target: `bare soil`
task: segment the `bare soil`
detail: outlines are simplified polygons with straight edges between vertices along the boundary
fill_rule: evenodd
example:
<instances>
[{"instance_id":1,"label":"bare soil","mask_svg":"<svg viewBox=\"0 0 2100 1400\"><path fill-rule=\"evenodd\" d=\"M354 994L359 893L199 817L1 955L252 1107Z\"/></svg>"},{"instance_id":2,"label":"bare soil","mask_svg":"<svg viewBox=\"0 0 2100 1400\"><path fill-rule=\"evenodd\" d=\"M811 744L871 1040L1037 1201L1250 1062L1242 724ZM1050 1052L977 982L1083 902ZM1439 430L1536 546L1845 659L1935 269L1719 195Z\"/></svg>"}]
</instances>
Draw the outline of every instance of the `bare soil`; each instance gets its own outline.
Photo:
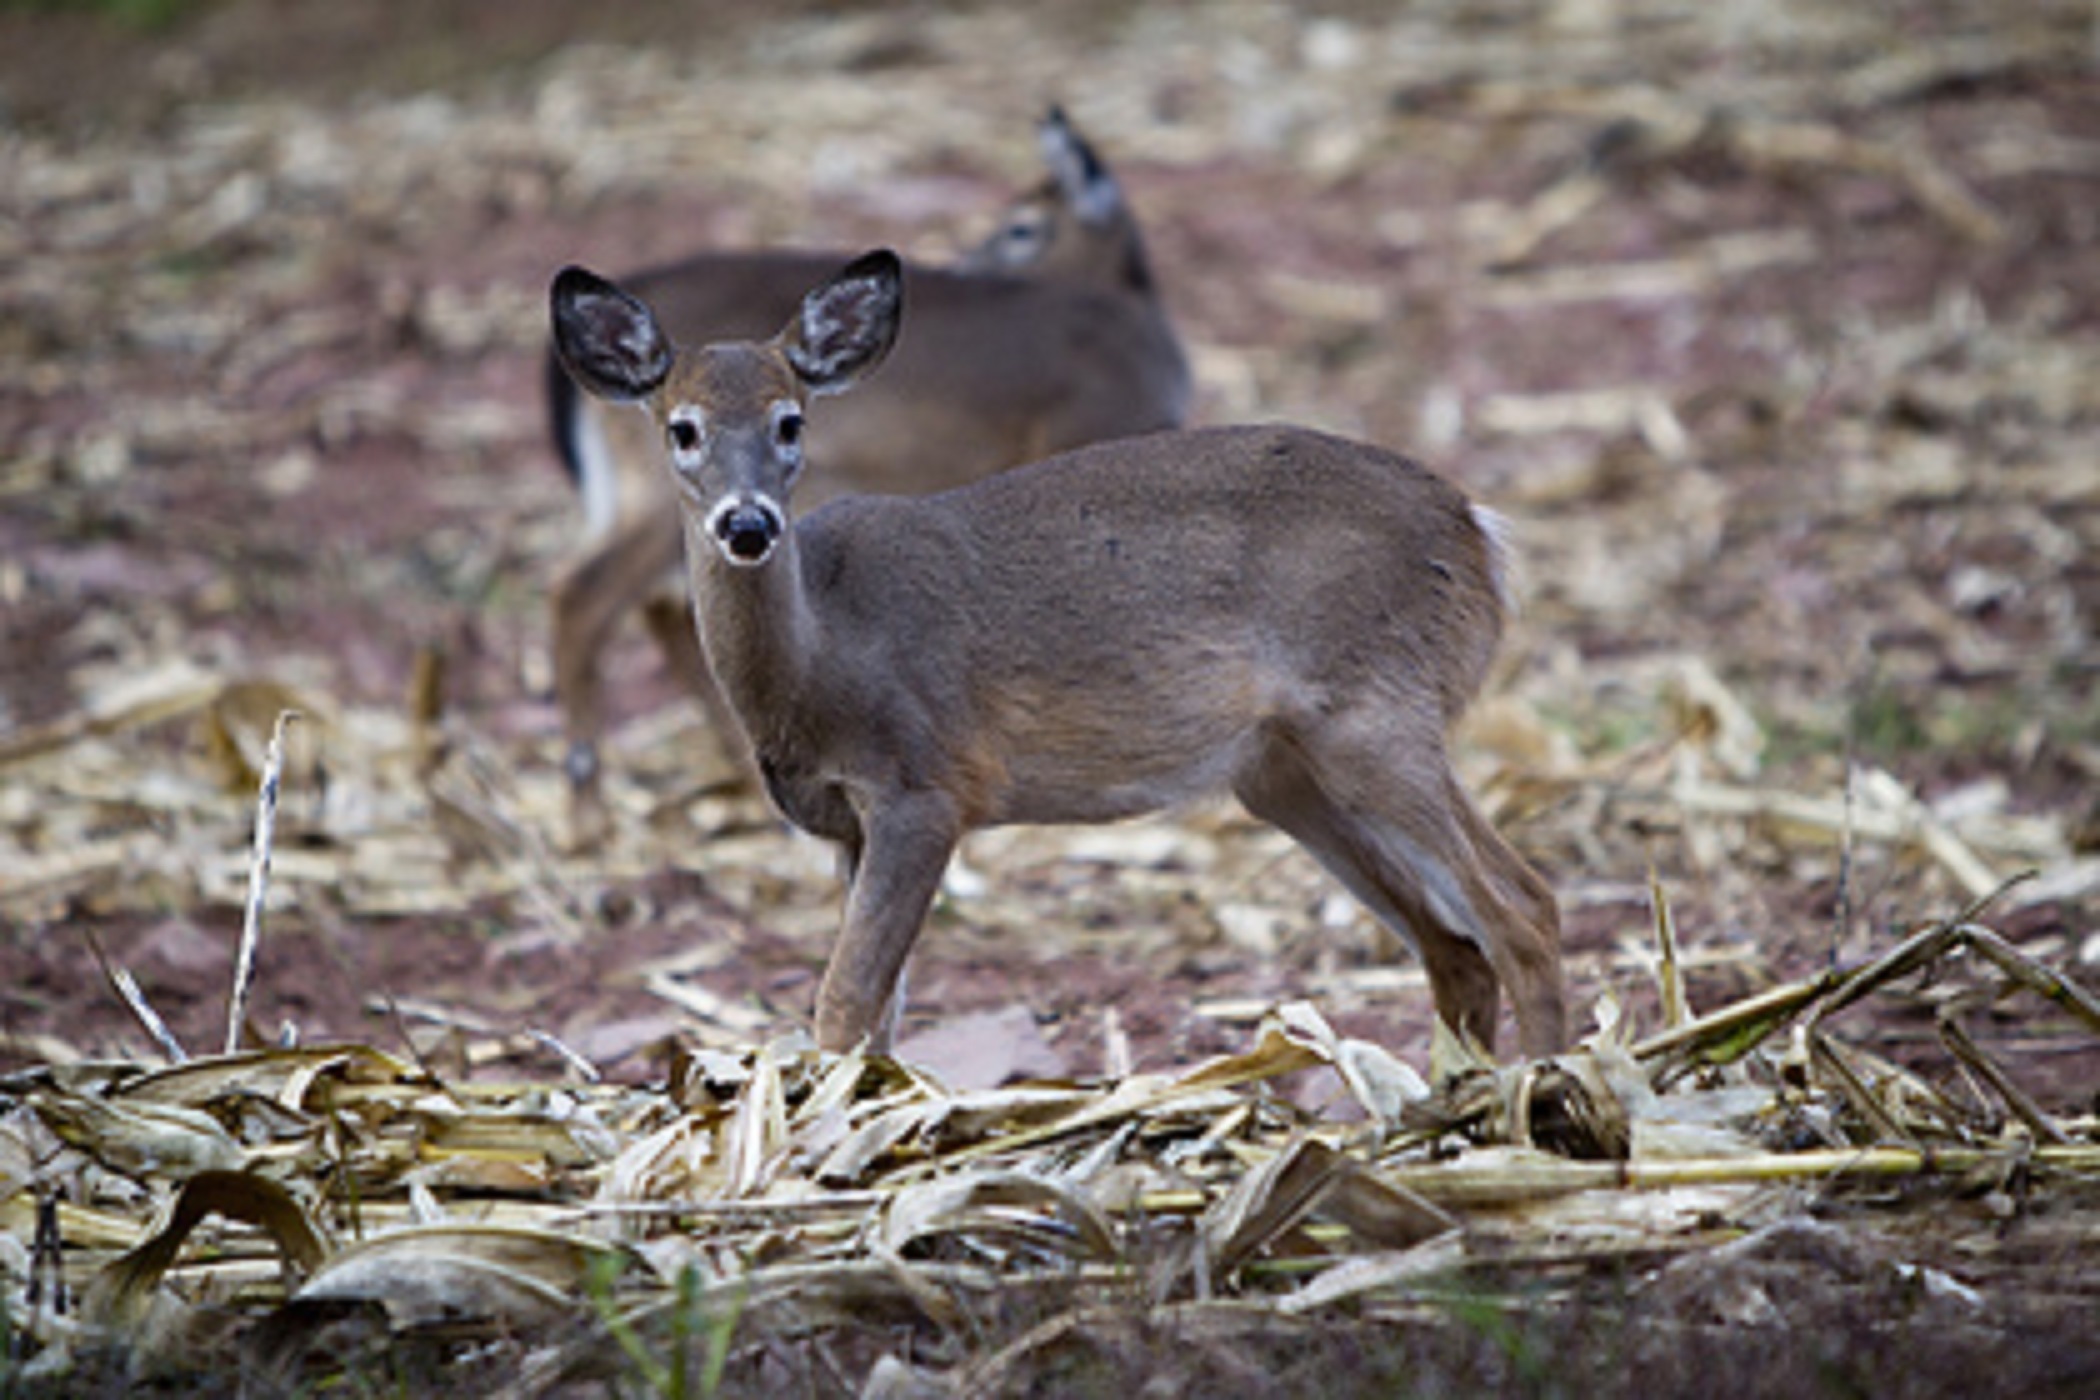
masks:
<instances>
[{"instance_id":1,"label":"bare soil","mask_svg":"<svg viewBox=\"0 0 2100 1400\"><path fill-rule=\"evenodd\" d=\"M719 240L954 246L1026 170L1033 106L1062 96L1116 160L1202 370L1201 418L1285 415L1411 445L1517 518L1531 592L1478 762L1513 834L1563 883L1576 997L1645 995L1617 951L1641 934L1652 865L1691 943L1726 944L1692 983L1711 1000L1842 957L1964 898L1913 841L1806 849L1757 820L1703 838L1647 796L1676 739L1674 667L1691 658L1721 678L1759 726L1762 789L1834 794L1847 750L1919 795L2043 824L2045 852L1987 861L2001 875L2089 850L2095 821L2093 342L2100 311L2092 200L2100 102L2089 68L2045 43L2068 20L2042 5L1983 31L1919 6L1908 48L1876 68L1866 32L1822 35L1807 12L1734 39L1667 22L1620 54L1576 33L1584 84L1559 93L1530 72L1545 41L1514 22L1419 21L1467 65L1439 78L1406 59L1407 24L1216 11L1249 71L1207 70L1195 17L1090 17L994 84L1027 19L1006 13L711 16L706 35L649 6L601 31L564 7L210 5L150 31L86 16L5 15L14 182L7 280L5 719L20 732L76 716L119 678L185 656L225 675L277 677L332 705L400 711L419 655L441 662L445 724L534 781L515 820L535 848L560 849L540 593L575 519L538 427L539 287L571 256L618 268ZM389 994L572 1035L666 1018L634 969L705 941L711 990L794 1020L804 1013L834 890L806 857L791 922L710 878L709 827L763 828L759 804L677 806L710 755L705 735L656 724L631 847L559 872L560 928L517 899L431 898L428 912L373 918L314 889L272 920L261 1013L310 1037L368 1034ZM1139 910L1118 909L1119 858L1063 869L1055 844L974 862L1007 899L955 902L918 959L913 1024L1026 1000L1076 1073L1100 1068L1098 1012L1112 1007L1145 1062L1210 1050L1235 1033L1196 1005L1255 1002L1391 955L1360 919L1338 941L1225 935L1200 915L1210 875L1303 923L1325 891L1308 866L1219 816L1194 848L1168 850ZM9 901L7 1027L107 1050L130 1032L87 947L134 971L185 1039L224 1015L213 959L239 925L236 901L58 884L51 898ZM827 69L793 120L740 114L721 135L704 91L665 112L683 65L736 97L814 65ZM2093 957L2093 891L2073 880L2067 895L1999 909L2005 931L2081 961ZM1679 54L1766 105L1688 141L1667 122L1708 111L1693 85L1644 88ZM1342 1019L1420 1046L1420 990L1342 994ZM643 718L676 703L639 636L615 660L621 712ZM1601 170L1591 206L1519 248L1545 193ZM197 767L194 729L181 720L149 730L139 761ZM825 106L884 110L894 127L841 154ZM318 847L344 841L295 771L286 801ZM10 814L20 851L55 857L61 826L33 810ZM211 831L241 843L251 789L223 781ZM983 112L983 139L962 140L927 102ZM1938 180L1984 213L1983 231L1927 200ZM2092 1061L2037 1065L2075 1100ZM1621 275L1623 295L1569 289Z\"/></svg>"}]
</instances>

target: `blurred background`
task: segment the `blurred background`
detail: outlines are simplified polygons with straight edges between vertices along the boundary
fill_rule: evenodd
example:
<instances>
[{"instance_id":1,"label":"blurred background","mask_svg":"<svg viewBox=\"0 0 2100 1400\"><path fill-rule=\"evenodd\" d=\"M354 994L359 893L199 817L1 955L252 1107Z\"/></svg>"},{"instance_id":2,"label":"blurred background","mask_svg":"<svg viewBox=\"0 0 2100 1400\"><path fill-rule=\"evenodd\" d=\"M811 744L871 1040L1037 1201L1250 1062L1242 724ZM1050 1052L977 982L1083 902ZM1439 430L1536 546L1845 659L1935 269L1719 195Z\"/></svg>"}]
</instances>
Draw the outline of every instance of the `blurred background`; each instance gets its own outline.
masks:
<instances>
[{"instance_id":1,"label":"blurred background","mask_svg":"<svg viewBox=\"0 0 2100 1400\"><path fill-rule=\"evenodd\" d=\"M1465 744L1466 774L1562 893L1579 1026L1600 993L1649 1009L1654 887L1665 891L1707 1003L1859 955L1995 894L1985 917L2041 958L2100 976L2100 373L2100 9L2078 3L1564 0L1560 3L891 5L354 0L0 2L0 1061L59 1058L137 1039L94 959L130 966L178 1029L215 1024L245 883L255 785L275 714L294 707L259 1015L308 1035L442 1034L482 1061L530 1056L533 1026L616 1064L667 1032L742 1040L804 1018L838 902L827 859L733 787L637 630L613 659L615 839L588 859L564 851L545 590L581 519L543 435L545 283L567 260L619 271L707 247L892 245L940 259L985 233L1005 193L1035 178L1034 119L1061 102L1120 175L1196 368L1196 420L1292 419L1383 442L1429 460L1516 521L1527 605ZM1221 809L1125 829L988 834L920 947L912 1031L1026 1006L1005 1050L1038 1069L1098 1070L1108 1007L1148 1063L1234 1044L1268 998L1312 994L1345 1025L1420 1050L1428 1000L1410 962L1280 839ZM2091 1083L2091 1048L2007 1017L2057 1086ZM1925 999L1878 1031L1897 1054L1932 1037Z\"/></svg>"}]
</instances>

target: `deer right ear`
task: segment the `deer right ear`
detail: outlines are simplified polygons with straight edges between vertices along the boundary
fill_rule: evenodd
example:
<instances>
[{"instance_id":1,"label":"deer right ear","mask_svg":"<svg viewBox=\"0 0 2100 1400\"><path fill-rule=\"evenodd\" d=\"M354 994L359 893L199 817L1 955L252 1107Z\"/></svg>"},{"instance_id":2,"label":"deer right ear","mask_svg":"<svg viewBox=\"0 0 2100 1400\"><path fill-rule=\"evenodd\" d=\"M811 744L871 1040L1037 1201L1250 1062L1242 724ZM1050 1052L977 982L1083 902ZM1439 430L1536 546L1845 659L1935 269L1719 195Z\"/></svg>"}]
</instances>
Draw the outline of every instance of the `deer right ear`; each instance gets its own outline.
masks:
<instances>
[{"instance_id":1,"label":"deer right ear","mask_svg":"<svg viewBox=\"0 0 2100 1400\"><path fill-rule=\"evenodd\" d=\"M1060 106L1052 105L1038 124L1038 141L1044 163L1050 171L1067 206L1081 222L1096 229L1107 225L1119 212L1123 203L1121 190L1115 178L1090 145L1071 124Z\"/></svg>"},{"instance_id":2,"label":"deer right ear","mask_svg":"<svg viewBox=\"0 0 2100 1400\"><path fill-rule=\"evenodd\" d=\"M896 254L885 249L864 254L806 297L781 339L785 355L807 388L816 395L841 391L875 368L886 356L897 338L902 314L903 268Z\"/></svg>"},{"instance_id":3,"label":"deer right ear","mask_svg":"<svg viewBox=\"0 0 2100 1400\"><path fill-rule=\"evenodd\" d=\"M648 396L667 378L673 359L671 344L646 304L609 281L577 266L568 266L555 277L550 294L554 345L567 371L590 393L615 402L631 402Z\"/></svg>"}]
</instances>

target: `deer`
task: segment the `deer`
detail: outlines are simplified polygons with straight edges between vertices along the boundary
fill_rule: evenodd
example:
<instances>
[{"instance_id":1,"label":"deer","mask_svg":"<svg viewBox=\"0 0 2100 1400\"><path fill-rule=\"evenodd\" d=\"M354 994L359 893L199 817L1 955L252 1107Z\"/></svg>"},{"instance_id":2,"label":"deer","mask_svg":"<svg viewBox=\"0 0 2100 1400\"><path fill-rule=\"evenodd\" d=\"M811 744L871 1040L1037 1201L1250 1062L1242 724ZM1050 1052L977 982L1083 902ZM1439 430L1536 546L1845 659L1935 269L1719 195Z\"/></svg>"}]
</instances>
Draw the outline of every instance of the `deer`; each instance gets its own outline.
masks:
<instances>
[{"instance_id":1,"label":"deer","mask_svg":"<svg viewBox=\"0 0 2100 1400\"><path fill-rule=\"evenodd\" d=\"M561 269L549 289L554 342L577 383L608 402L640 405L660 436L682 523L697 641L784 817L841 849L846 882L843 918L815 999L815 1039L827 1050L891 1044L907 960L958 843L968 831L1011 823L1102 823L1169 808L1221 789L1310 852L1372 915L1416 946L1442 1021L1491 1048L1506 987L1525 1054L1553 1054L1564 1040L1558 913L1552 890L1477 810L1450 766L1449 730L1482 685L1512 604L1508 547L1499 518L1414 460L1372 445L1281 424L1169 430L1093 444L928 496L847 495L797 517L790 506L814 447L811 402L846 391L881 365L898 336L907 278L894 252L875 250L813 287L771 339L679 347L644 300L580 266Z\"/></svg>"},{"instance_id":2,"label":"deer","mask_svg":"<svg viewBox=\"0 0 2100 1400\"><path fill-rule=\"evenodd\" d=\"M1188 364L1154 279L1139 226L1113 172L1058 108L1052 107L1037 128L1046 178L1011 201L992 233L948 268L910 266L905 274L915 329L901 340L883 377L863 393L818 410L823 471L812 498L847 492L917 493L941 489L1081 443L1180 425L1192 396ZM579 550L556 574L551 599L554 690L563 725L572 843L594 846L609 827L598 755L606 720L599 676L606 650L623 618L639 608L667 668L711 714L717 735L732 731L693 642L694 631L677 583L681 528L652 438L580 391L552 353L546 387L552 437L584 501L586 528ZM711 252L626 280L677 337L692 342L767 335L790 315L805 291L847 258L816 251Z\"/></svg>"}]
</instances>

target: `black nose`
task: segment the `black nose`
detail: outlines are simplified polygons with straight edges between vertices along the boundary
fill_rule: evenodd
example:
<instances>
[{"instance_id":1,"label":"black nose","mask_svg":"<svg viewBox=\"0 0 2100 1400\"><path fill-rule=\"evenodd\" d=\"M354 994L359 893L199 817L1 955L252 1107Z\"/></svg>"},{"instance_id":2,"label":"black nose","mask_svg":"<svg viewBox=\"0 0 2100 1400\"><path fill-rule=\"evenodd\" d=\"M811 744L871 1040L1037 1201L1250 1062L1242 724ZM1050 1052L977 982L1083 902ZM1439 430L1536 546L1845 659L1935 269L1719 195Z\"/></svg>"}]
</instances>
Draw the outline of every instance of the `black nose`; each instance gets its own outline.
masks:
<instances>
[{"instance_id":1,"label":"black nose","mask_svg":"<svg viewBox=\"0 0 2100 1400\"><path fill-rule=\"evenodd\" d=\"M769 554L783 531L783 523L774 511L762 505L753 503L736 506L716 517L715 533L732 559L749 563L759 562Z\"/></svg>"}]
</instances>

